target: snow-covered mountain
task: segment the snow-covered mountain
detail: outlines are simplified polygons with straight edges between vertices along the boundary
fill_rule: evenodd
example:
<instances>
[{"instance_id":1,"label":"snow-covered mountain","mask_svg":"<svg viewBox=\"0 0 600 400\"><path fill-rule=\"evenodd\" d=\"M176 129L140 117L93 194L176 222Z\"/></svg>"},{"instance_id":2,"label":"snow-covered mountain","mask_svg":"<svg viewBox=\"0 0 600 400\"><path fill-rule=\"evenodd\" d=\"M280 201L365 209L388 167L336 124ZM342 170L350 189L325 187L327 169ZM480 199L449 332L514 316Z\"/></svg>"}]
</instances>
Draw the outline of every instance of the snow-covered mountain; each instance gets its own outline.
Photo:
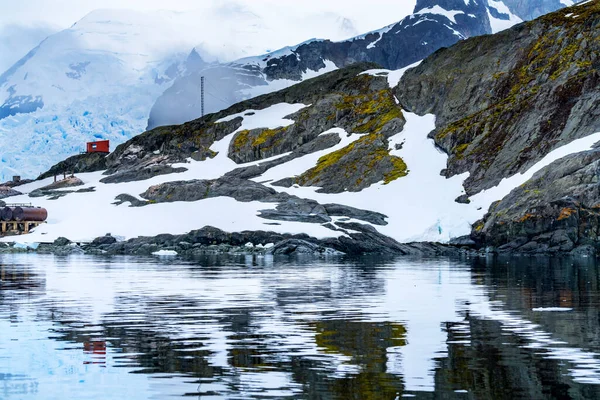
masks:
<instances>
[{"instance_id":1,"label":"snow-covered mountain","mask_svg":"<svg viewBox=\"0 0 600 400\"><path fill-rule=\"evenodd\" d=\"M224 62L283 46L291 41L298 41L311 34L340 39L357 34L352 22L337 14L329 13L314 18L308 15L287 18L283 21L267 9L254 10L233 2L222 2L217 6L193 12L138 12L123 10L100 10L92 12L70 28L50 36L0 76L0 180L15 174L33 178L57 161L82 150L85 142L94 139L110 139L113 147L142 132L146 126L150 110L155 101L184 70L200 66L193 57L188 57L191 49L196 47L206 61Z\"/></svg>"},{"instance_id":2,"label":"snow-covered mountain","mask_svg":"<svg viewBox=\"0 0 600 400\"><path fill-rule=\"evenodd\" d=\"M150 115L148 128L165 125L178 124L200 117L200 80L203 76L207 82L205 104L206 112L215 112L239 101L286 87L303 80L356 62L365 61L377 63L385 68L395 70L409 65L426 57L442 47L448 47L460 40L473 36L498 32L523 21L564 7L569 0L537 0L532 2L483 0L418 0L413 13L395 24L344 41L312 40L257 57L250 57L227 64L198 65L196 69L189 69L157 100ZM192 53L191 58L197 58L197 54Z\"/></svg>"}]
</instances>

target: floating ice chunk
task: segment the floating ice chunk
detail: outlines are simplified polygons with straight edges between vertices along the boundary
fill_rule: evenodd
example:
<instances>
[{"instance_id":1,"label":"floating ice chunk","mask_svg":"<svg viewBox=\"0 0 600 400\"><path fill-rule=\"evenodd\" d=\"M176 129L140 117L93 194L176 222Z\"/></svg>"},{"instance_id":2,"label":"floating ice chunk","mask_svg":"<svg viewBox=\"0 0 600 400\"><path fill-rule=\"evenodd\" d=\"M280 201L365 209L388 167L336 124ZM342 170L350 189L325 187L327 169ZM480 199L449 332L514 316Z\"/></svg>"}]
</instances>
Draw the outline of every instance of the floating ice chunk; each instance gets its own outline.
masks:
<instances>
[{"instance_id":1,"label":"floating ice chunk","mask_svg":"<svg viewBox=\"0 0 600 400\"><path fill-rule=\"evenodd\" d=\"M154 252L153 251L152 255L159 256L176 256L179 254L175 251L171 250L162 250Z\"/></svg>"}]
</instances>

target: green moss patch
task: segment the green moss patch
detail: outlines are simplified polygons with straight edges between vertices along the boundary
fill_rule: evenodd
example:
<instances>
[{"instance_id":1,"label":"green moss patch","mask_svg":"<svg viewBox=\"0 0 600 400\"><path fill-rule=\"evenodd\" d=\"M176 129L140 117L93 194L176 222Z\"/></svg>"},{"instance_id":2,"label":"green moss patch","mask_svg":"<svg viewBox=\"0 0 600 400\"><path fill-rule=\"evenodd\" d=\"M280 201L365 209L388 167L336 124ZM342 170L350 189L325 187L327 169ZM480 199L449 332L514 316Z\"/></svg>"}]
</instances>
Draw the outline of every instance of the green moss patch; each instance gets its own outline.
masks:
<instances>
[{"instance_id":1,"label":"green moss patch","mask_svg":"<svg viewBox=\"0 0 600 400\"><path fill-rule=\"evenodd\" d=\"M344 183L340 188L353 191L360 190L382 180L385 185L407 175L409 171L405 162L399 157L390 155L386 138L382 135L373 133L364 136L345 147L321 157L314 168L310 169L296 179L297 183L303 186L326 186L334 181Z\"/></svg>"}]
</instances>

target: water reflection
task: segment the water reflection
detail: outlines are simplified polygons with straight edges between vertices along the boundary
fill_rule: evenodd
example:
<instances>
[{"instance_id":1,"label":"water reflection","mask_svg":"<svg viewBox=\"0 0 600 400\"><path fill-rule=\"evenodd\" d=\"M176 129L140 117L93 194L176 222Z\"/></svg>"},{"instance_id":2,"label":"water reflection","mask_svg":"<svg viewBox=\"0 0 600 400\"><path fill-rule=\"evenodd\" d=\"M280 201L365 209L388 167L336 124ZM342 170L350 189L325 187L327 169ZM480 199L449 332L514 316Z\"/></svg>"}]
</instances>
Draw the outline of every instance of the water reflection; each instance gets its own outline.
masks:
<instances>
[{"instance_id":1,"label":"water reflection","mask_svg":"<svg viewBox=\"0 0 600 400\"><path fill-rule=\"evenodd\" d=\"M190 396L205 398L395 399L404 397L431 398L600 398L600 297L598 268L593 260L495 259L459 260L416 260L376 258L323 260L217 256L190 261L171 260L13 255L0 259L0 398L78 399L122 398L139 399ZM538 312L559 307L570 312Z\"/></svg>"}]
</instances>

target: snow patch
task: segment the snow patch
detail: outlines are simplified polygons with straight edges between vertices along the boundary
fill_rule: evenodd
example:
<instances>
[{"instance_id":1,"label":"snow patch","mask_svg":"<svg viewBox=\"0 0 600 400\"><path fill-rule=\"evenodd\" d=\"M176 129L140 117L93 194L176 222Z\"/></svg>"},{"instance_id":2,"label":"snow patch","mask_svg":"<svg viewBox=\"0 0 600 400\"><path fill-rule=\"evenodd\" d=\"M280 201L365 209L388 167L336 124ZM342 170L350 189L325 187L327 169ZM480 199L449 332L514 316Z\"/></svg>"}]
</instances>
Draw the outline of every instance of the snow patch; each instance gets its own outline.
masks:
<instances>
[{"instance_id":1,"label":"snow patch","mask_svg":"<svg viewBox=\"0 0 600 400\"><path fill-rule=\"evenodd\" d=\"M430 14L441 15L449 19L452 23L456 24L456 18L455 20L456 15L461 14L466 14L462 11L454 10L447 10L438 5L432 6L434 7L425 8L419 11L414 13L414 15L419 15Z\"/></svg>"},{"instance_id":2,"label":"snow patch","mask_svg":"<svg viewBox=\"0 0 600 400\"><path fill-rule=\"evenodd\" d=\"M523 20L517 16L513 14L507 6L501 1L488 0L488 5L489 5L487 10L488 16L492 30L492 33L496 33L508 29L517 24L523 22ZM493 16L489 10L489 8L494 8L497 12L508 16L508 19L500 19Z\"/></svg>"}]
</instances>

